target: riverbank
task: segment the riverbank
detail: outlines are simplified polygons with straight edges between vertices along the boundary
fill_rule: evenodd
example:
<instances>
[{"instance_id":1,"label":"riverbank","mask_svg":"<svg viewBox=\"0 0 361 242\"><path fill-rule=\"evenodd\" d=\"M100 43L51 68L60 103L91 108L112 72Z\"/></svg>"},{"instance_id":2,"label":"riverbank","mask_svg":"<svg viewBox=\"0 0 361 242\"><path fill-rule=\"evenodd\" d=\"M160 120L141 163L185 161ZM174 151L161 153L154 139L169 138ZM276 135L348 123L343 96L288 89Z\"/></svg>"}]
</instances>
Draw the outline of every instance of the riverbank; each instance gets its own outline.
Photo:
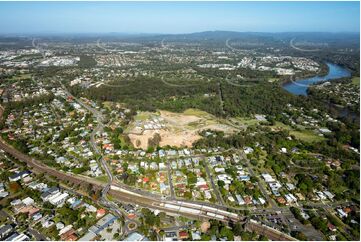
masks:
<instances>
[{"instance_id":1,"label":"riverbank","mask_svg":"<svg viewBox=\"0 0 361 242\"><path fill-rule=\"evenodd\" d=\"M313 84L325 81L328 81L347 77L351 77L351 72L347 69L339 65L334 64L330 63L325 63L328 67L328 73L325 75L318 75L311 77L306 78L288 82L287 83L282 85L283 89L295 95L299 95L308 96L307 91L310 85Z\"/></svg>"},{"instance_id":2,"label":"riverbank","mask_svg":"<svg viewBox=\"0 0 361 242\"><path fill-rule=\"evenodd\" d=\"M312 85L308 88L308 97L317 101L325 102L325 104L337 117L342 118L346 117L354 120L359 117L359 86L352 82L351 78L341 78L333 80L331 86L329 81L324 82L320 82Z\"/></svg>"},{"instance_id":3,"label":"riverbank","mask_svg":"<svg viewBox=\"0 0 361 242\"><path fill-rule=\"evenodd\" d=\"M306 73L296 74L292 76L289 76L288 80L284 80L280 83L282 86L293 82L295 81L304 79L314 77L315 75L318 76L325 76L329 73L329 69L326 63L320 63L321 67L319 71L316 73ZM292 79L289 79L290 78Z\"/></svg>"}]
</instances>

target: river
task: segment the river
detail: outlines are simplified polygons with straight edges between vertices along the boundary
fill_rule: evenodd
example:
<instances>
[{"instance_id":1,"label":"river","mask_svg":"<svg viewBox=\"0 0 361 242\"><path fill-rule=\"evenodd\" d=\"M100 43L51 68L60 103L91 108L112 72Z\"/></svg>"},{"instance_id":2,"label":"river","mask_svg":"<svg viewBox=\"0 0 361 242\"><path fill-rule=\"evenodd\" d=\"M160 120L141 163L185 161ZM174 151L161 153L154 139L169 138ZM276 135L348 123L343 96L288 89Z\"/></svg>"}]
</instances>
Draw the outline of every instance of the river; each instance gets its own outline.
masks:
<instances>
[{"instance_id":1,"label":"river","mask_svg":"<svg viewBox=\"0 0 361 242\"><path fill-rule=\"evenodd\" d=\"M296 95L300 95L307 96L307 90L309 86L309 85L328 80L327 81L341 78L346 77L350 77L351 75L350 71L338 65L330 63L326 63L328 67L329 71L327 75L323 76L316 76L308 78L297 80L293 82L289 82L283 85L283 88L289 92Z\"/></svg>"}]
</instances>

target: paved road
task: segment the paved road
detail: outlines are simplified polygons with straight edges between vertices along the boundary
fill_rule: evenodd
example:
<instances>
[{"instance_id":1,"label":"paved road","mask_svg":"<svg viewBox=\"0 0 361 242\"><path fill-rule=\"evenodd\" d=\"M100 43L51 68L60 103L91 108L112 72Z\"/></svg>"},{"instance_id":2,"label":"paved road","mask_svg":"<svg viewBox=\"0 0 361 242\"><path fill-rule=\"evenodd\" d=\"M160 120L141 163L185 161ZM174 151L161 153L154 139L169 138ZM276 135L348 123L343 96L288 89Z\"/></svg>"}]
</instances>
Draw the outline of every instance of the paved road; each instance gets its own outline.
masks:
<instances>
[{"instance_id":1,"label":"paved road","mask_svg":"<svg viewBox=\"0 0 361 242\"><path fill-rule=\"evenodd\" d=\"M227 39L225 43L226 47L228 47L230 50L235 51L239 51L239 50L233 47L229 44L230 39Z\"/></svg>"},{"instance_id":2,"label":"paved road","mask_svg":"<svg viewBox=\"0 0 361 242\"><path fill-rule=\"evenodd\" d=\"M37 241L48 241L47 237L37 231L32 228L30 228L28 229L30 233L34 236Z\"/></svg>"},{"instance_id":3,"label":"paved road","mask_svg":"<svg viewBox=\"0 0 361 242\"><path fill-rule=\"evenodd\" d=\"M258 182L259 187L261 192L268 202L272 209L273 208L278 208L278 206L273 199L271 199L267 192L266 187L265 189L264 185L262 181L260 182ZM249 173L254 177L258 177L258 175L253 171L252 166L248 159L243 152L238 154L246 161L246 162Z\"/></svg>"},{"instance_id":4,"label":"paved road","mask_svg":"<svg viewBox=\"0 0 361 242\"><path fill-rule=\"evenodd\" d=\"M292 40L291 38L289 45L290 43L290 47L292 47L294 49L305 52L311 52L320 51L320 49L305 49L298 47L294 45L294 40L297 38L293 38Z\"/></svg>"},{"instance_id":5,"label":"paved road","mask_svg":"<svg viewBox=\"0 0 361 242\"><path fill-rule=\"evenodd\" d=\"M86 104L78 98L72 95L67 89L64 84L59 81L59 82L63 89L66 94L87 110L92 113L92 115L96 118L98 123L96 127L93 131L90 136L90 144L95 153L100 156L99 160L103 169L104 169L108 177L108 183L103 187L101 201L104 206L108 207L108 209L116 213L119 217L123 217L127 220L126 214L122 211L119 208L114 202L109 200L107 196L108 192L113 181L113 176L111 171L107 163L103 158L102 154L95 141L95 136L99 131L99 133L103 130L104 124L104 118L101 112L93 108Z\"/></svg>"},{"instance_id":6,"label":"paved road","mask_svg":"<svg viewBox=\"0 0 361 242\"><path fill-rule=\"evenodd\" d=\"M266 185L263 180L262 180L257 183L260 190L263 195L267 200L270 206L270 208L266 210L264 210L260 213L266 214L268 211L274 212L272 213L278 212L278 216L282 221L282 223L288 225L288 227L292 230L300 230L304 231L306 229L305 228L299 221L295 219L293 215L290 211L288 207L283 208L279 207L273 199L269 196L265 187ZM249 173L254 177L258 177L258 175L253 171L252 166L252 165L247 157L244 155L243 151L241 155L246 162L248 169ZM277 239L277 235L273 235L271 236L276 236L275 239L278 240L285 240L282 238ZM256 229L258 225L253 225L255 230ZM269 231L264 235L268 236ZM262 227L258 227L259 230ZM272 237L268 237L271 238L273 241ZM315 237L319 238L318 236ZM292 224L295 223L297 224Z\"/></svg>"},{"instance_id":7,"label":"paved road","mask_svg":"<svg viewBox=\"0 0 361 242\"><path fill-rule=\"evenodd\" d=\"M217 200L220 204L224 206L225 204L223 198L220 193L219 189L218 188L215 184L213 178L213 177L209 169L209 167L206 160L205 161L205 169L207 174L210 179L212 188L217 198Z\"/></svg>"},{"instance_id":8,"label":"paved road","mask_svg":"<svg viewBox=\"0 0 361 242\"><path fill-rule=\"evenodd\" d=\"M11 220L14 224L16 221L15 219L12 215L8 214L5 210L0 210L0 219L4 219L4 218L8 220Z\"/></svg>"},{"instance_id":9,"label":"paved road","mask_svg":"<svg viewBox=\"0 0 361 242\"><path fill-rule=\"evenodd\" d=\"M225 115L224 107L224 103L223 99L224 100L221 86L221 82L219 81L217 86L218 88L218 92L220 104L220 109L222 113L222 115Z\"/></svg>"},{"instance_id":10,"label":"paved road","mask_svg":"<svg viewBox=\"0 0 361 242\"><path fill-rule=\"evenodd\" d=\"M279 216L283 223L288 225L288 226L291 230L300 231L304 233L307 237L308 238L314 240L322 240L324 239L321 233L313 228L311 225L311 227L307 227L298 221L294 216L290 210L289 207L280 207L276 204L274 200L270 198L266 190L265 186L264 181L260 181L258 183L261 191L268 201L271 207L271 208L260 211L259 214L264 215L268 213L273 213L278 212ZM254 176L256 175L253 170L251 165L248 159L244 156L243 156L245 161L247 162L248 169L251 175Z\"/></svg>"},{"instance_id":11,"label":"paved road","mask_svg":"<svg viewBox=\"0 0 361 242\"><path fill-rule=\"evenodd\" d=\"M172 175L172 171L170 166L170 162L168 159L167 164L167 169L168 177L170 192L170 197L172 200L176 199L176 198L173 185Z\"/></svg>"}]
</instances>

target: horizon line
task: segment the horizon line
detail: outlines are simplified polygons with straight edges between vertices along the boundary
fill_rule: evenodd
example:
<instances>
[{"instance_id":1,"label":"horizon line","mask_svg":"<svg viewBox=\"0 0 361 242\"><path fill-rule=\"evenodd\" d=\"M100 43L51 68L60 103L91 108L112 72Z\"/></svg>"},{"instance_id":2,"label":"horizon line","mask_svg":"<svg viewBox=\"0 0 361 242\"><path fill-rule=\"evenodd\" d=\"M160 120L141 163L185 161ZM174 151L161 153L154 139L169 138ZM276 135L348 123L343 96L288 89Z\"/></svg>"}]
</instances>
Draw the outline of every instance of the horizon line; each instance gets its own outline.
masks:
<instances>
[{"instance_id":1,"label":"horizon line","mask_svg":"<svg viewBox=\"0 0 361 242\"><path fill-rule=\"evenodd\" d=\"M36 34L43 35L53 35L51 34L60 35L78 34L80 35L85 34L83 35L107 34L111 34L134 35L186 35L202 33L213 32L218 32L241 33L264 33L271 34L294 33L321 33L338 34L349 33L356 34L360 34L360 31L247 31L225 30L203 30L205 31L185 32L175 33L171 33L163 32L165 33L149 32L119 32L115 31L107 32L75 32L53 31L46 31L24 32L11 32L5 33L7 32L1 33L0 31L0 35L38 35Z\"/></svg>"}]
</instances>

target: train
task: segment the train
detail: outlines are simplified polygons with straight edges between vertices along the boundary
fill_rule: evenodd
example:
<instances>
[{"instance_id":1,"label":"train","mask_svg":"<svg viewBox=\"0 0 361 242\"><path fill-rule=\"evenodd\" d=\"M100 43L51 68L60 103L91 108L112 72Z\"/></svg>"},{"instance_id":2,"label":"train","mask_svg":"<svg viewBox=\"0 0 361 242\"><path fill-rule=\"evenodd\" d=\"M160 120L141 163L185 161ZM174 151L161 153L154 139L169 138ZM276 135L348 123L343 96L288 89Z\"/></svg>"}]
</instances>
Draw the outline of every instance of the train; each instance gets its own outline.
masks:
<instances>
[{"instance_id":1,"label":"train","mask_svg":"<svg viewBox=\"0 0 361 242\"><path fill-rule=\"evenodd\" d=\"M160 206L177 212L186 213L191 214L197 216L206 216L217 219L222 220L232 219L233 220L238 220L239 218L238 214L230 212L220 209L209 206L181 201L176 201L174 202L160 203ZM140 194L127 190L117 186L112 185L110 188L114 190L122 192L127 193L134 196L142 197Z\"/></svg>"},{"instance_id":2,"label":"train","mask_svg":"<svg viewBox=\"0 0 361 242\"><path fill-rule=\"evenodd\" d=\"M179 201L178 201L174 203L176 204L162 203L161 202L160 206L180 212L182 212L192 214L197 216L202 215L221 220L225 220L229 219L238 220L239 218L238 214L229 212L215 208L203 205L196 204Z\"/></svg>"},{"instance_id":3,"label":"train","mask_svg":"<svg viewBox=\"0 0 361 242\"><path fill-rule=\"evenodd\" d=\"M239 218L238 214L230 212L216 208L215 208L208 206L196 204L181 201L177 201L177 205L178 204L181 206L191 207L199 209L203 211L207 211L212 212L216 214L219 214L224 216L227 217L234 219L238 219Z\"/></svg>"}]
</instances>

